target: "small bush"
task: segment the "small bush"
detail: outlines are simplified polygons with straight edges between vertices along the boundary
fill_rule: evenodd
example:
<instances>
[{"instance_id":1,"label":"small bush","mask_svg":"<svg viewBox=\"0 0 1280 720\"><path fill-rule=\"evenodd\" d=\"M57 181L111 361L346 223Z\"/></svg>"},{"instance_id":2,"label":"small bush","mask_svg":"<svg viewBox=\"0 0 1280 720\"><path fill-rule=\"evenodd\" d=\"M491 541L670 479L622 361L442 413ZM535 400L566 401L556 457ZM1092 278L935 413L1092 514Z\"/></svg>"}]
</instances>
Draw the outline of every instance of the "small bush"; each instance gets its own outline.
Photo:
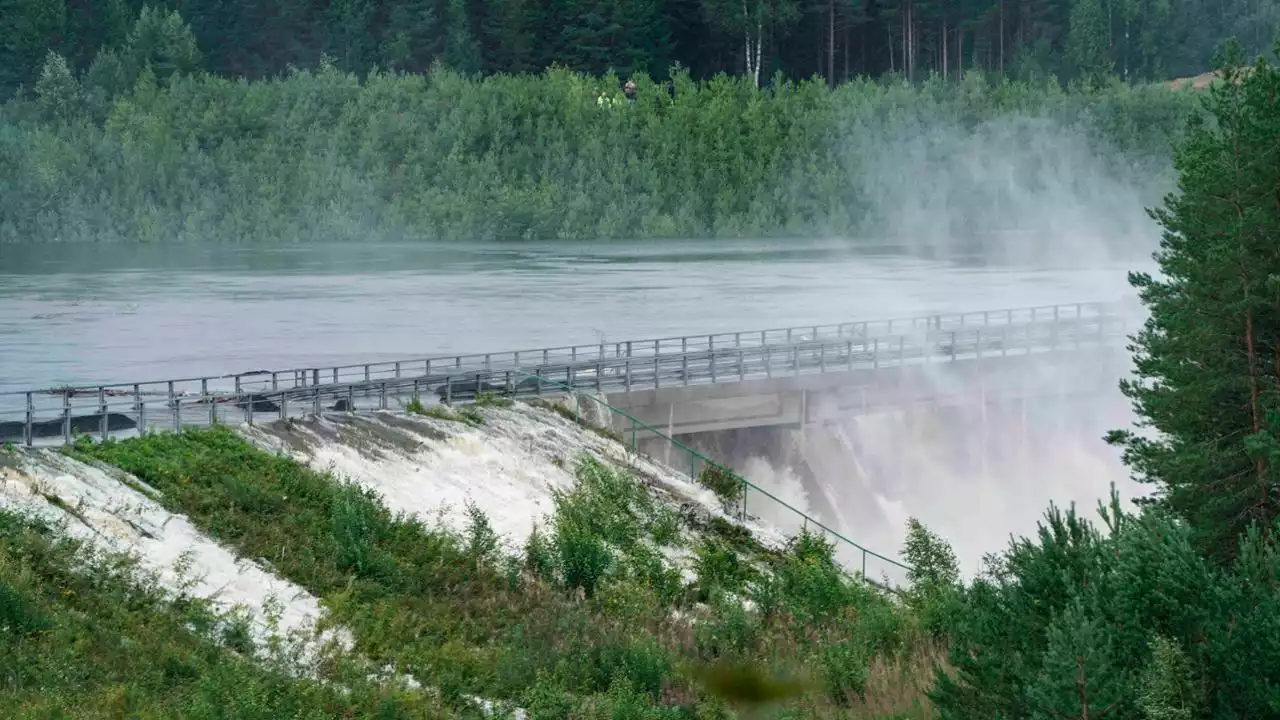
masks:
<instances>
[{"instance_id":1,"label":"small bush","mask_svg":"<svg viewBox=\"0 0 1280 720\"><path fill-rule=\"evenodd\" d=\"M740 504L745 492L745 486L742 479L726 468L716 464L708 463L698 475L698 483L714 492L727 508L735 508Z\"/></svg>"},{"instance_id":2,"label":"small bush","mask_svg":"<svg viewBox=\"0 0 1280 720\"><path fill-rule=\"evenodd\" d=\"M839 705L847 705L856 697L862 694L867 680L869 657L863 647L856 643L844 640L823 644L820 651L821 672L828 696Z\"/></svg>"},{"instance_id":3,"label":"small bush","mask_svg":"<svg viewBox=\"0 0 1280 720\"><path fill-rule=\"evenodd\" d=\"M467 502L465 510L468 516L468 521L465 533L466 552L475 563L479 565L488 563L497 558L500 540L482 509L473 503Z\"/></svg>"},{"instance_id":4,"label":"small bush","mask_svg":"<svg viewBox=\"0 0 1280 720\"><path fill-rule=\"evenodd\" d=\"M455 410L445 405L435 405L427 406L423 404L419 396L415 395L404 406L406 413L414 414L450 422L459 422L474 426L479 426L485 423L483 417L474 406L463 406Z\"/></svg>"},{"instance_id":5,"label":"small bush","mask_svg":"<svg viewBox=\"0 0 1280 720\"><path fill-rule=\"evenodd\" d=\"M556 569L556 548L548 542L536 524L535 525L524 547L524 568L536 577L543 579L551 579Z\"/></svg>"},{"instance_id":6,"label":"small bush","mask_svg":"<svg viewBox=\"0 0 1280 720\"><path fill-rule=\"evenodd\" d=\"M474 404L479 407L511 408L515 402L510 398L501 396L491 392L482 392L477 397Z\"/></svg>"},{"instance_id":7,"label":"small bush","mask_svg":"<svg viewBox=\"0 0 1280 720\"><path fill-rule=\"evenodd\" d=\"M699 600L704 602L725 593L737 594L743 590L749 575L748 569L734 550L716 542L705 542L698 547L694 566L699 592Z\"/></svg>"},{"instance_id":8,"label":"small bush","mask_svg":"<svg viewBox=\"0 0 1280 720\"><path fill-rule=\"evenodd\" d=\"M484 424L484 418L476 407L472 405L460 407L456 412L457 418L463 422L476 427Z\"/></svg>"},{"instance_id":9,"label":"small bush","mask_svg":"<svg viewBox=\"0 0 1280 720\"><path fill-rule=\"evenodd\" d=\"M558 561L565 585L572 589L581 588L587 597L591 597L600 581L613 563L613 554L599 536L574 522L557 522L555 538Z\"/></svg>"},{"instance_id":10,"label":"small bush","mask_svg":"<svg viewBox=\"0 0 1280 720\"><path fill-rule=\"evenodd\" d=\"M679 513L675 508L664 506L656 509L649 524L650 537L658 546L672 546L678 544L681 534L681 519Z\"/></svg>"},{"instance_id":11,"label":"small bush","mask_svg":"<svg viewBox=\"0 0 1280 720\"><path fill-rule=\"evenodd\" d=\"M365 573L374 567L374 557L377 552L377 545L385 527L375 495L352 484L342 484L336 490L330 506L330 525L332 536L337 546L337 562L340 568Z\"/></svg>"}]
</instances>

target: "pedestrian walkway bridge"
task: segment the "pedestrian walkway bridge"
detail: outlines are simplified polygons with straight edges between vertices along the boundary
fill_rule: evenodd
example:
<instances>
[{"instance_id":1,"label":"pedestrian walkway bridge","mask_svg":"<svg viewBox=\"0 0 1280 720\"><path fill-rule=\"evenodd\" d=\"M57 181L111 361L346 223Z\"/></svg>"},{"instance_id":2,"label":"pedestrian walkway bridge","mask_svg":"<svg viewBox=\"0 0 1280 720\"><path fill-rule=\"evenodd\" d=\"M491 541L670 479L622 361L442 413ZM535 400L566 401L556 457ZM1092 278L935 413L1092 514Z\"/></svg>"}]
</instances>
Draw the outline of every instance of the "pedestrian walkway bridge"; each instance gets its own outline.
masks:
<instances>
[{"instance_id":1,"label":"pedestrian walkway bridge","mask_svg":"<svg viewBox=\"0 0 1280 720\"><path fill-rule=\"evenodd\" d=\"M940 365L992 368L992 373L1006 378L1015 359L1049 355L1081 361L1079 354L1124 348L1125 328L1117 306L1103 303L1075 304L640 340L327 367L314 367L121 384L53 388L0 394L0 442L31 445L68 443L78 436L131 435L139 428L175 430L194 425L251 423L318 413L398 410L415 395L425 402L467 402L484 393L520 397L563 395L570 389L609 395L611 403L648 416L650 421L670 427L675 406L737 387L738 396L799 389L803 406L806 388L859 387L860 402L838 404L837 411L858 412L901 401L900 394L875 393L879 377L902 379ZM677 431L690 432L732 426L732 421L710 418ZM798 416L777 413L778 422L804 422L809 415L803 408Z\"/></svg>"}]
</instances>

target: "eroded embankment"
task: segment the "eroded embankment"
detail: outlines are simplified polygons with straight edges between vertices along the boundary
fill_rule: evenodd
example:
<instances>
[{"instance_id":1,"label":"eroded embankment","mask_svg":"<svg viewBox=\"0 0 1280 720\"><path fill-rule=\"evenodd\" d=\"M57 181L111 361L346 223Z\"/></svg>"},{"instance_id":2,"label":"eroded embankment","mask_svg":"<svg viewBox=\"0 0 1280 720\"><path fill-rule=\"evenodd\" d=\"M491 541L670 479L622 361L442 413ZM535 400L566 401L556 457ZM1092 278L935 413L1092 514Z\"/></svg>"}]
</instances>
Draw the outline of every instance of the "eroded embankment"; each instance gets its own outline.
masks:
<instances>
[{"instance_id":1,"label":"eroded embankment","mask_svg":"<svg viewBox=\"0 0 1280 720\"><path fill-rule=\"evenodd\" d=\"M253 560L237 557L232 551L213 540L184 515L168 511L160 502L160 493L136 477L112 467L67 456L55 450L42 449L29 452L9 452L0 463L0 507L49 522L71 537L89 541L105 551L136 554L143 569L153 574L160 585L173 593L213 599L216 608L226 613L238 607L250 614L258 641L265 643L272 634L287 635L310 634L322 612L318 600L300 586L279 578ZM345 633L326 633L324 637L349 646L351 638Z\"/></svg>"},{"instance_id":2,"label":"eroded embankment","mask_svg":"<svg viewBox=\"0 0 1280 720\"><path fill-rule=\"evenodd\" d=\"M792 540L758 524L747 528L726 516L714 494L646 458L633 456L617 441L546 408L518 405L437 412L432 416L340 414L250 428L199 430L72 448L70 457L47 451L8 453L0 493L7 506L66 520L69 531L133 551L174 590L199 577L198 594L219 592L222 605L244 604L266 628L273 597L284 605L283 624L304 630L312 625L353 647L363 665L410 676L457 717L474 713L476 695L527 708L535 716L557 717L631 707L716 706L689 669L722 660L761 663L779 672L815 675L802 691L811 708L862 704L917 710L936 650L905 608L839 570L830 547L811 535Z\"/></svg>"},{"instance_id":3,"label":"eroded embankment","mask_svg":"<svg viewBox=\"0 0 1280 720\"><path fill-rule=\"evenodd\" d=\"M522 547L536 524L545 524L554 507L554 493L567 491L575 482L574 464L584 453L608 463L624 467L644 483L657 500L673 507L697 507L697 511L730 520L714 493L649 457L629 452L627 446L584 423L578 423L545 408L518 402L506 407L483 407L481 422L468 422L463 416L378 413L363 415L331 414L302 421L277 422L240 430L246 437L268 450L282 452L314 469L353 481L379 494L390 510L409 513L429 522L437 519L459 532L469 520L468 504L483 511L508 548ZM745 524L760 542L777 550L784 546L787 536L774 528L749 518Z\"/></svg>"}]
</instances>

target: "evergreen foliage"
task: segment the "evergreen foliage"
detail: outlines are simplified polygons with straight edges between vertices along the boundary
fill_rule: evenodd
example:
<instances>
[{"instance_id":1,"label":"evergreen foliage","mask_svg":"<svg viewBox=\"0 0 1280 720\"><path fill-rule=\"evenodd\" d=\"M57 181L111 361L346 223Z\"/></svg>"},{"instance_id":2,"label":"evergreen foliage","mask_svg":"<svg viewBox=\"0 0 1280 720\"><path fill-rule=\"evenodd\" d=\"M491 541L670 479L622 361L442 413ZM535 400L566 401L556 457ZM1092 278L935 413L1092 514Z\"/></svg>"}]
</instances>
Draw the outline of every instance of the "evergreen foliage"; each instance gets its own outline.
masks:
<instances>
[{"instance_id":1,"label":"evergreen foliage","mask_svg":"<svg viewBox=\"0 0 1280 720\"><path fill-rule=\"evenodd\" d=\"M1280 229L1280 106L1280 70L1263 58L1246 69L1239 47L1233 45L1224 59L1223 78L1205 98L1205 116L1196 116L1175 158L1180 190L1152 215L1166 231L1157 254L1161 275L1135 274L1131 277L1151 315L1134 339L1136 378L1121 384L1148 432L1116 431L1110 439L1125 448L1125 457L1140 479L1155 485L1155 501L1188 523L1197 545L1216 559L1230 560L1238 549L1237 537L1254 523L1267 538L1280 509L1280 444L1276 440L1280 419L1280 251L1275 240Z\"/></svg>"},{"instance_id":2,"label":"evergreen foliage","mask_svg":"<svg viewBox=\"0 0 1280 720\"><path fill-rule=\"evenodd\" d=\"M1067 81L1108 68L1125 80L1159 80L1197 74L1208 69L1214 48L1226 37L1238 36L1250 53L1264 52L1280 26L1278 0L702 0L148 0L0 0L0 100L35 82L47 51L59 52L78 73L124 45L134 23L148 14L165 21L175 11L187 20L203 54L202 69L222 76L261 78L285 73L290 66L313 68L325 53L342 69L363 75L376 67L423 73L439 61L461 72L510 73L537 72L558 64L584 73L663 76L675 61L702 80L723 72L766 83L777 71L791 79L819 76L832 85L860 76L904 75L915 81L936 73L957 80L965 71L994 72L1022 79L1053 75Z\"/></svg>"},{"instance_id":3,"label":"evergreen foliage","mask_svg":"<svg viewBox=\"0 0 1280 720\"><path fill-rule=\"evenodd\" d=\"M1102 514L1108 529L1102 533L1072 511L1049 510L1036 540L1020 539L994 561L988 572L963 590L963 609L951 631L951 671L938 673L932 696L943 718L1245 718L1270 716L1280 698L1280 635L1266 613L1275 613L1280 597L1273 585L1258 585L1256 576L1280 571L1275 550L1257 532L1240 540L1241 559L1218 568L1196 550L1189 527L1154 507L1126 514L1116 502ZM1253 665L1245 670L1243 653Z\"/></svg>"}]
</instances>

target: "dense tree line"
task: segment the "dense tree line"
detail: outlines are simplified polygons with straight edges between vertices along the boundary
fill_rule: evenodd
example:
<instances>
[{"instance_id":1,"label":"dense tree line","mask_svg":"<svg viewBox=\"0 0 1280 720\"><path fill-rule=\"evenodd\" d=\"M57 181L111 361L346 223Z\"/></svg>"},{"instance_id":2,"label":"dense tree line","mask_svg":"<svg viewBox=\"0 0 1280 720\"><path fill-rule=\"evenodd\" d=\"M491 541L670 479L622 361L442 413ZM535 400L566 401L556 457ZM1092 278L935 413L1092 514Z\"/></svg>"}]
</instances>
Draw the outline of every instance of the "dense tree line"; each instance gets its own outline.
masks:
<instances>
[{"instance_id":1,"label":"dense tree line","mask_svg":"<svg viewBox=\"0 0 1280 720\"><path fill-rule=\"evenodd\" d=\"M596 104L599 91L618 82L557 69L534 76L467 77L443 68L424 75L379 73L362 80L330 65L265 81L235 81L208 74L173 74L194 55L189 43L175 42L162 52L130 44L113 56L112 66L78 75L58 55L49 55L30 102L11 103L0 115L0 242L341 240L362 241L393 238L510 239L840 235L944 237L1011 229L1030 219L1043 224L1046 202L1109 216L1132 212L1144 199L1127 194L1132 187L1167 188L1168 147L1195 97L1190 91L1115 83L1093 90L969 77L962 85L934 79L916 86L860 80L829 89L818 79L760 89L740 75L696 83L684 72L659 83L640 78L635 104ZM1010 159L1011 146L1028 150Z\"/></svg>"},{"instance_id":2,"label":"dense tree line","mask_svg":"<svg viewBox=\"0 0 1280 720\"><path fill-rule=\"evenodd\" d=\"M793 79L818 75L833 83L857 76L900 72L916 80L934 72L950 78L970 70L994 71L1022 78L1053 73L1061 80L1111 73L1127 79L1157 79L1198 74L1208 68L1213 48L1226 36L1240 36L1249 52L1262 52L1280 27L1280 2L1273 0L680 0L5 0L0 0L0 97L34 84L48 49L56 50L77 72L86 70L129 43L146 1L161 11L174 10L189 23L202 52L198 65L219 75L255 78L276 75L292 67L315 67L323 53L342 70L364 74L374 67L420 73L439 61L461 72L518 73L542 70L556 64L597 75L611 69L624 76L641 73L660 78L677 61L700 80L722 71L766 82L777 71Z\"/></svg>"},{"instance_id":3,"label":"dense tree line","mask_svg":"<svg viewBox=\"0 0 1280 720\"><path fill-rule=\"evenodd\" d=\"M1280 70L1264 61L1245 68L1238 44L1227 55L1222 82L1214 86L1175 155L1180 187L1152 214L1166 232L1157 256L1161 276L1132 275L1150 316L1134 339L1136 375L1121 385L1141 420L1139 429L1112 433L1110 440L1124 448L1127 463L1154 491L1137 514L1123 511L1116 499L1102 510L1101 531L1073 512L1050 511L1036 538L1017 540L969 587L933 580L929 603L951 640L951 670L939 673L933 695L944 718L1125 718L1170 719L1275 717L1280 707L1280 573L1277 424L1280 420L1280 256L1274 242L1280 223L1276 200L1280 195Z\"/></svg>"}]
</instances>

